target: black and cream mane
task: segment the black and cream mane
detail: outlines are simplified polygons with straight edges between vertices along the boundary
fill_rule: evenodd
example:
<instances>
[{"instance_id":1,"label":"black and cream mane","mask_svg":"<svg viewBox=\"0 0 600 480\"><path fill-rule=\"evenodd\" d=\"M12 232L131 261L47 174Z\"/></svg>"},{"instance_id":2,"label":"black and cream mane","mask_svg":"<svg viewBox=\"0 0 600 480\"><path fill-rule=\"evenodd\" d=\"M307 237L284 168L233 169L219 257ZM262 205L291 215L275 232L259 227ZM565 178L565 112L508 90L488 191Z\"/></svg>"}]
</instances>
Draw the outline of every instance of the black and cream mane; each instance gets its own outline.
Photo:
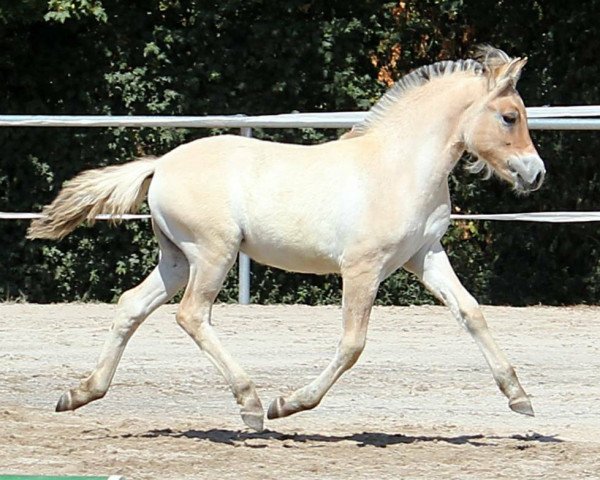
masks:
<instances>
[{"instance_id":1,"label":"black and cream mane","mask_svg":"<svg viewBox=\"0 0 600 480\"><path fill-rule=\"evenodd\" d=\"M382 119L391 106L404 96L407 92L424 85L434 79L451 75L458 72L467 72L477 76L481 76L491 69L511 61L510 57L503 51L490 46L481 46L476 49L474 59L451 61L442 61L417 68L397 81L369 111L363 121L353 126L351 136L358 136L365 133L378 121Z\"/></svg>"}]
</instances>

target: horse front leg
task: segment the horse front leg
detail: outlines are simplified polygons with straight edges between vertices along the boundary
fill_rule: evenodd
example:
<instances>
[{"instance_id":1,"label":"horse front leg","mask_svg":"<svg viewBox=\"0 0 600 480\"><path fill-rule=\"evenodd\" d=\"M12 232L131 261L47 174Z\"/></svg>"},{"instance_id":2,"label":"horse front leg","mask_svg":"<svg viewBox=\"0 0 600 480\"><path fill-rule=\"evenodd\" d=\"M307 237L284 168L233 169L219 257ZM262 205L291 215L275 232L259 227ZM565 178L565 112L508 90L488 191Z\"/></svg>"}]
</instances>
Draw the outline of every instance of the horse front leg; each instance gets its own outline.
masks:
<instances>
[{"instance_id":1,"label":"horse front leg","mask_svg":"<svg viewBox=\"0 0 600 480\"><path fill-rule=\"evenodd\" d=\"M416 274L425 286L441 301L448 307L459 322L471 335L482 352L492 372L494 378L499 388L509 400L509 407L515 412L531 416L534 414L529 397L521 385L512 366L491 335L486 321L477 302L463 286L451 266L447 256L440 243L436 242L432 247L423 249L405 265L406 269Z\"/></svg>"},{"instance_id":2,"label":"horse front leg","mask_svg":"<svg viewBox=\"0 0 600 480\"><path fill-rule=\"evenodd\" d=\"M295 391L286 398L279 396L270 404L267 415L269 419L285 417L298 412L316 407L321 401L324 396L342 374L354 365L364 349L369 319L372 306L380 282L378 273L366 273L361 269L359 274L352 271L343 272L343 298L342 302L343 320L343 331L334 358L321 374L309 384Z\"/></svg>"}]
</instances>

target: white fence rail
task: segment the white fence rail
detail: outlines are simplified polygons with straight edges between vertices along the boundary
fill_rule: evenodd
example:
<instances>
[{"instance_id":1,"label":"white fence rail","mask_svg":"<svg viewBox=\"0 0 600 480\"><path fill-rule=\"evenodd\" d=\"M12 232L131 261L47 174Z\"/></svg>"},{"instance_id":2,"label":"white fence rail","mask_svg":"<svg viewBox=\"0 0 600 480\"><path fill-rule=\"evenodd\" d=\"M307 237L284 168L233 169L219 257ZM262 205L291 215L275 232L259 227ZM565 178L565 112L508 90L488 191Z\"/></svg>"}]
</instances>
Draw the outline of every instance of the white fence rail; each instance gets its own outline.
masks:
<instances>
[{"instance_id":1,"label":"white fence rail","mask_svg":"<svg viewBox=\"0 0 600 480\"><path fill-rule=\"evenodd\" d=\"M237 115L225 116L206 116L200 117L186 116L84 116L0 115L0 127L162 127L187 128L349 128L363 120L367 112L323 112L319 113L298 113L252 116ZM571 106L569 107L531 107L527 109L530 129L569 130L600 130L600 106Z\"/></svg>"},{"instance_id":2,"label":"white fence rail","mask_svg":"<svg viewBox=\"0 0 600 480\"><path fill-rule=\"evenodd\" d=\"M202 117L188 116L169 117L165 116L77 116L11 115L0 115L0 127L138 127L205 128L239 128L242 135L250 137L254 128L349 128L363 120L367 112L325 112L321 113L296 113L273 115L249 116L240 115L226 116L206 116ZM600 106L570 106L568 107L531 107L527 109L529 128L549 130L600 130ZM462 215L452 215L453 220L485 220L547 222L560 223L600 221L600 212L533 212L525 213ZM239 270L239 303L246 304L250 303L250 262L246 255L240 253ZM39 213L0 212L0 219L16 220L39 218ZM122 220L149 219L150 215L122 215ZM111 217L101 214L98 219L105 220Z\"/></svg>"},{"instance_id":3,"label":"white fence rail","mask_svg":"<svg viewBox=\"0 0 600 480\"><path fill-rule=\"evenodd\" d=\"M570 211L558 212L539 212L492 214L451 214L451 220L482 220L505 221L518 221L544 223L564 223L593 222L600 221L600 211ZM102 214L95 217L96 220L149 220L152 216L147 214L126 214L113 216L111 215ZM30 213L6 212L0 212L0 220L28 220L42 218L42 214Z\"/></svg>"}]
</instances>

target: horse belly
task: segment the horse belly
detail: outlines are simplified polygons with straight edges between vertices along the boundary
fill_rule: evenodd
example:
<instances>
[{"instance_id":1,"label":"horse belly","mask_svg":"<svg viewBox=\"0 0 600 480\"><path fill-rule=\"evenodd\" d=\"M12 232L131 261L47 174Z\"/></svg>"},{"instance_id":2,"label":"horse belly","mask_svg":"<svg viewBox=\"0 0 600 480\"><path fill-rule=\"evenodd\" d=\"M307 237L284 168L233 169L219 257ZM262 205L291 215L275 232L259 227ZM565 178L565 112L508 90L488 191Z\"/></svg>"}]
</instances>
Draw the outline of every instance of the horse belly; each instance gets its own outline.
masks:
<instances>
[{"instance_id":1,"label":"horse belly","mask_svg":"<svg viewBox=\"0 0 600 480\"><path fill-rule=\"evenodd\" d=\"M328 245L321 241L315 242L303 235L296 241L275 236L268 238L257 238L252 237L245 237L239 249L254 260L260 263L293 272L318 274L339 273L340 269L339 262L339 255Z\"/></svg>"},{"instance_id":2,"label":"horse belly","mask_svg":"<svg viewBox=\"0 0 600 480\"><path fill-rule=\"evenodd\" d=\"M351 182L338 180L337 184L328 179L334 177L339 180L341 174L334 175L321 170L308 176L297 164L281 172L282 165L274 164L260 175L252 172L232 186L234 214L242 230L241 250L260 263L295 272L323 274L340 272L341 259L346 246L351 243L360 210L360 196L356 194Z\"/></svg>"}]
</instances>

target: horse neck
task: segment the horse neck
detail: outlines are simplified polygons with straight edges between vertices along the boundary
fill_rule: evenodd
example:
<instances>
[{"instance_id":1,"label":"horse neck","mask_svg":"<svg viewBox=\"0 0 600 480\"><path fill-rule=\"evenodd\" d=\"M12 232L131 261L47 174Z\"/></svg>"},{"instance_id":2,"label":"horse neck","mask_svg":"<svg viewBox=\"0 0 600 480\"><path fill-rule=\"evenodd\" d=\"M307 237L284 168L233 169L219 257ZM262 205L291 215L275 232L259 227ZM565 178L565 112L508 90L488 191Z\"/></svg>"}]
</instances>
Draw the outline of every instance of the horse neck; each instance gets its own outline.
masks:
<instances>
[{"instance_id":1,"label":"horse neck","mask_svg":"<svg viewBox=\"0 0 600 480\"><path fill-rule=\"evenodd\" d=\"M397 102L375 128L373 133L379 136L385 152L383 156L399 174L405 176L407 171L412 171L421 186L434 186L446 181L448 176L464 152L462 140L466 114L470 106L483 95L484 83L480 77L465 77L452 83L450 78L440 79L420 87Z\"/></svg>"}]
</instances>

